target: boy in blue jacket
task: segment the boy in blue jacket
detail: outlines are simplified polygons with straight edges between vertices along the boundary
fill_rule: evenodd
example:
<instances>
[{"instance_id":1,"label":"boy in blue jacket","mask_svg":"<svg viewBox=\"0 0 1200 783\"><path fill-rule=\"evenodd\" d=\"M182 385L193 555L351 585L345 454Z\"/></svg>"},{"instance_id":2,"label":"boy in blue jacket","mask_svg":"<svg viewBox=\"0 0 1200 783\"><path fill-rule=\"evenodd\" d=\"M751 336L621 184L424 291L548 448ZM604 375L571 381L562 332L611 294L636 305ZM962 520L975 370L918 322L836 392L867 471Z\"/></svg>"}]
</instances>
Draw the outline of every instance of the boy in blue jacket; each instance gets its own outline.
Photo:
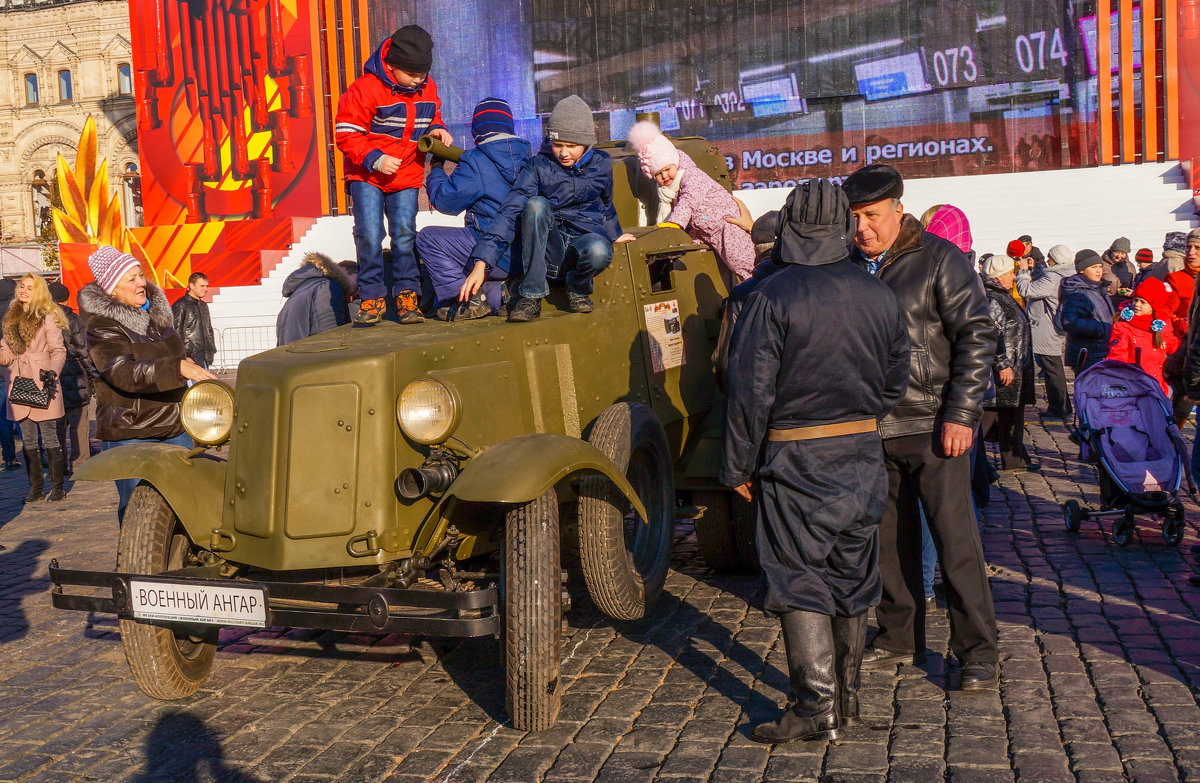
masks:
<instances>
[{"instance_id":1,"label":"boy in blue jacket","mask_svg":"<svg viewBox=\"0 0 1200 783\"><path fill-rule=\"evenodd\" d=\"M613 241L632 241L633 235L623 234L612 201L613 181L612 160L605 152L594 149L596 136L590 108L580 97L572 94L557 104L546 124L547 136L539 153L526 164L507 198L470 255L477 262L464 283L459 298L472 296L482 285L489 271L498 267L507 270L504 256L517 234L518 218L520 223L522 277L508 315L509 322L529 322L541 316L541 301L549 292L549 280L563 280L567 286L569 310L582 313L592 312L593 278L608 266L613 256Z\"/></svg>"},{"instance_id":2,"label":"boy in blue jacket","mask_svg":"<svg viewBox=\"0 0 1200 783\"><path fill-rule=\"evenodd\" d=\"M444 159L435 157L432 168L426 180L426 188L431 205L440 212L452 215L465 211L465 227L429 226L417 234L416 246L430 276L439 307L437 316L444 320L467 320L485 317L498 309L501 302L500 281L506 279L509 266L508 250L490 270L484 269L485 284L480 289L462 297L469 272L484 262L471 260L472 250L508 195L531 154L530 143L517 137L509 103L497 98L486 98L475 107L471 126L476 148L463 153L451 175L444 173Z\"/></svg>"}]
</instances>

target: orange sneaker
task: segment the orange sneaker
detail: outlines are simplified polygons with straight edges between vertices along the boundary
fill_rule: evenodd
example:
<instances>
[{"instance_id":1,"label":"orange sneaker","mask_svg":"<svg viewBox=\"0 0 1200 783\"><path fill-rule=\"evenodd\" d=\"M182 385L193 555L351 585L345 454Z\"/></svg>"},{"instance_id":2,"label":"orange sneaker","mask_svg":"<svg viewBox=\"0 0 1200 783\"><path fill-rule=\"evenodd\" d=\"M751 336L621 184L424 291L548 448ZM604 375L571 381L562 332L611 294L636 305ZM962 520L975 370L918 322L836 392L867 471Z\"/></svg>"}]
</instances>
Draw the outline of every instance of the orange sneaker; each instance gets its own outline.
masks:
<instances>
[{"instance_id":1,"label":"orange sneaker","mask_svg":"<svg viewBox=\"0 0 1200 783\"><path fill-rule=\"evenodd\" d=\"M373 325L379 323L383 318L386 308L386 303L384 298L379 298L375 299L362 299L360 308L353 318L354 323L362 325Z\"/></svg>"},{"instance_id":2,"label":"orange sneaker","mask_svg":"<svg viewBox=\"0 0 1200 783\"><path fill-rule=\"evenodd\" d=\"M397 312L399 324L412 324L424 322L424 316L419 307L418 294L412 290L402 290L397 297Z\"/></svg>"}]
</instances>

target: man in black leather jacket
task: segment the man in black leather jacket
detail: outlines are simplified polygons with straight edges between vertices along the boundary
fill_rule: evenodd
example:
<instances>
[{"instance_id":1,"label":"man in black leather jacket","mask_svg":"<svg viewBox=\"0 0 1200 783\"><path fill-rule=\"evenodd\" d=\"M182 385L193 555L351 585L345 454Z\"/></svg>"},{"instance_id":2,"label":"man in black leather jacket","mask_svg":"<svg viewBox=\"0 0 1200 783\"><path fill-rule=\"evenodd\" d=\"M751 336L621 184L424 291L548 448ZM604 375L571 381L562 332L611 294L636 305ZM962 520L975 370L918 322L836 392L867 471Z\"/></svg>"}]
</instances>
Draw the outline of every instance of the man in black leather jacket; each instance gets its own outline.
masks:
<instances>
[{"instance_id":1,"label":"man in black leather jacket","mask_svg":"<svg viewBox=\"0 0 1200 783\"><path fill-rule=\"evenodd\" d=\"M196 272L190 275L186 293L172 305L175 330L184 342L185 354L199 365L206 369L210 367L215 356L216 348L208 306L203 299L209 287L209 278L202 273Z\"/></svg>"},{"instance_id":2,"label":"man in black leather jacket","mask_svg":"<svg viewBox=\"0 0 1200 783\"><path fill-rule=\"evenodd\" d=\"M876 610L879 632L864 654L863 668L875 668L922 660L925 649L925 606L921 565L919 500L938 551L946 591L953 653L962 664L962 689L994 688L998 683L998 651L996 622L985 562L970 493L969 454L996 350L997 334L978 275L964 254L953 244L924 231L916 218L902 211L903 177L891 166L873 164L854 172L843 184L857 220L855 259L892 289L905 316L911 347L911 375L904 398L880 424L889 479L889 505L880 527L879 567L883 585L882 598Z\"/></svg>"},{"instance_id":3,"label":"man in black leather jacket","mask_svg":"<svg viewBox=\"0 0 1200 783\"><path fill-rule=\"evenodd\" d=\"M835 738L842 727L858 723L857 681L870 607L878 601L881 586L875 566L878 524L885 508L888 482L877 425L901 398L908 383L908 337L900 308L888 288L849 261L848 239L853 225L845 192L827 180L811 180L796 187L787 200L773 257L779 269L750 293L734 333L727 375L727 403L720 480L748 500L756 500L757 546L767 587L763 608L780 618L791 686L789 705L779 719L755 727L751 738L766 743Z\"/></svg>"}]
</instances>

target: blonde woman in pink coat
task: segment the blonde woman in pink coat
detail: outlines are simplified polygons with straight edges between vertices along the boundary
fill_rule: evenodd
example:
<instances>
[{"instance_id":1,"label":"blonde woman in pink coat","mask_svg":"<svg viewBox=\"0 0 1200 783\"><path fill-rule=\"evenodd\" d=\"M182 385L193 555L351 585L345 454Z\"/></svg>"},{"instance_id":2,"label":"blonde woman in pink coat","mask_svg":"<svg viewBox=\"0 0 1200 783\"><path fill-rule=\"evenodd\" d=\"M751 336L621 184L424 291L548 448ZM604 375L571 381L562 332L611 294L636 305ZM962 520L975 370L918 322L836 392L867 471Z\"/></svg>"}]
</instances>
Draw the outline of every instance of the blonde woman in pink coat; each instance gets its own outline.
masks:
<instances>
[{"instance_id":1,"label":"blonde woman in pink coat","mask_svg":"<svg viewBox=\"0 0 1200 783\"><path fill-rule=\"evenodd\" d=\"M642 172L657 183L660 207L658 222L674 224L686 231L694 240L710 245L718 257L740 281L750 277L755 264L754 246L748 230L726 219L741 217L741 208L733 196L724 187L698 168L689 156L675 148L669 139L651 122L644 121L634 124L629 133L629 142L637 153Z\"/></svg>"},{"instance_id":2,"label":"blonde woman in pink coat","mask_svg":"<svg viewBox=\"0 0 1200 783\"><path fill-rule=\"evenodd\" d=\"M50 501L63 500L64 455L57 436L56 421L65 414L59 377L67 357L61 330L67 328L67 322L60 308L54 304L44 278L27 273L18 283L15 297L3 320L0 343L0 366L8 367L8 416L20 426L30 491L24 502L30 503L43 498L43 480L41 456L38 443L39 435L47 456L51 478ZM44 386L41 376L43 369L54 372L54 394L48 408L43 409L14 404L12 398L12 386L17 376L31 379L40 387Z\"/></svg>"}]
</instances>

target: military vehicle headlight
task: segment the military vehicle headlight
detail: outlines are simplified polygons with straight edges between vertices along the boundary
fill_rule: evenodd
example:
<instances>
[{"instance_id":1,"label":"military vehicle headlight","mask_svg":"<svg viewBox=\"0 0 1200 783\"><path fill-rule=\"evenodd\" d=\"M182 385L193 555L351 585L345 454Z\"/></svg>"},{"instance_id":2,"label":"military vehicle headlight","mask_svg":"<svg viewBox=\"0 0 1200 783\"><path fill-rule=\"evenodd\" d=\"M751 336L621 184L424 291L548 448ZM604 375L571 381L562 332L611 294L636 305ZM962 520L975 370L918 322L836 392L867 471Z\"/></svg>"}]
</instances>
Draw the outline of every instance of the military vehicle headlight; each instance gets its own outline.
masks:
<instances>
[{"instance_id":1,"label":"military vehicle headlight","mask_svg":"<svg viewBox=\"0 0 1200 783\"><path fill-rule=\"evenodd\" d=\"M228 439L233 423L234 396L232 388L223 382L207 380L195 384L186 392L181 403L181 419L185 430L198 445L211 446L220 445Z\"/></svg>"},{"instance_id":2,"label":"military vehicle headlight","mask_svg":"<svg viewBox=\"0 0 1200 783\"><path fill-rule=\"evenodd\" d=\"M425 378L413 381L404 388L397 402L397 417L403 433L412 440L423 445L431 445L443 442L452 432L457 423L459 408L455 395L449 387L436 380Z\"/></svg>"}]
</instances>

